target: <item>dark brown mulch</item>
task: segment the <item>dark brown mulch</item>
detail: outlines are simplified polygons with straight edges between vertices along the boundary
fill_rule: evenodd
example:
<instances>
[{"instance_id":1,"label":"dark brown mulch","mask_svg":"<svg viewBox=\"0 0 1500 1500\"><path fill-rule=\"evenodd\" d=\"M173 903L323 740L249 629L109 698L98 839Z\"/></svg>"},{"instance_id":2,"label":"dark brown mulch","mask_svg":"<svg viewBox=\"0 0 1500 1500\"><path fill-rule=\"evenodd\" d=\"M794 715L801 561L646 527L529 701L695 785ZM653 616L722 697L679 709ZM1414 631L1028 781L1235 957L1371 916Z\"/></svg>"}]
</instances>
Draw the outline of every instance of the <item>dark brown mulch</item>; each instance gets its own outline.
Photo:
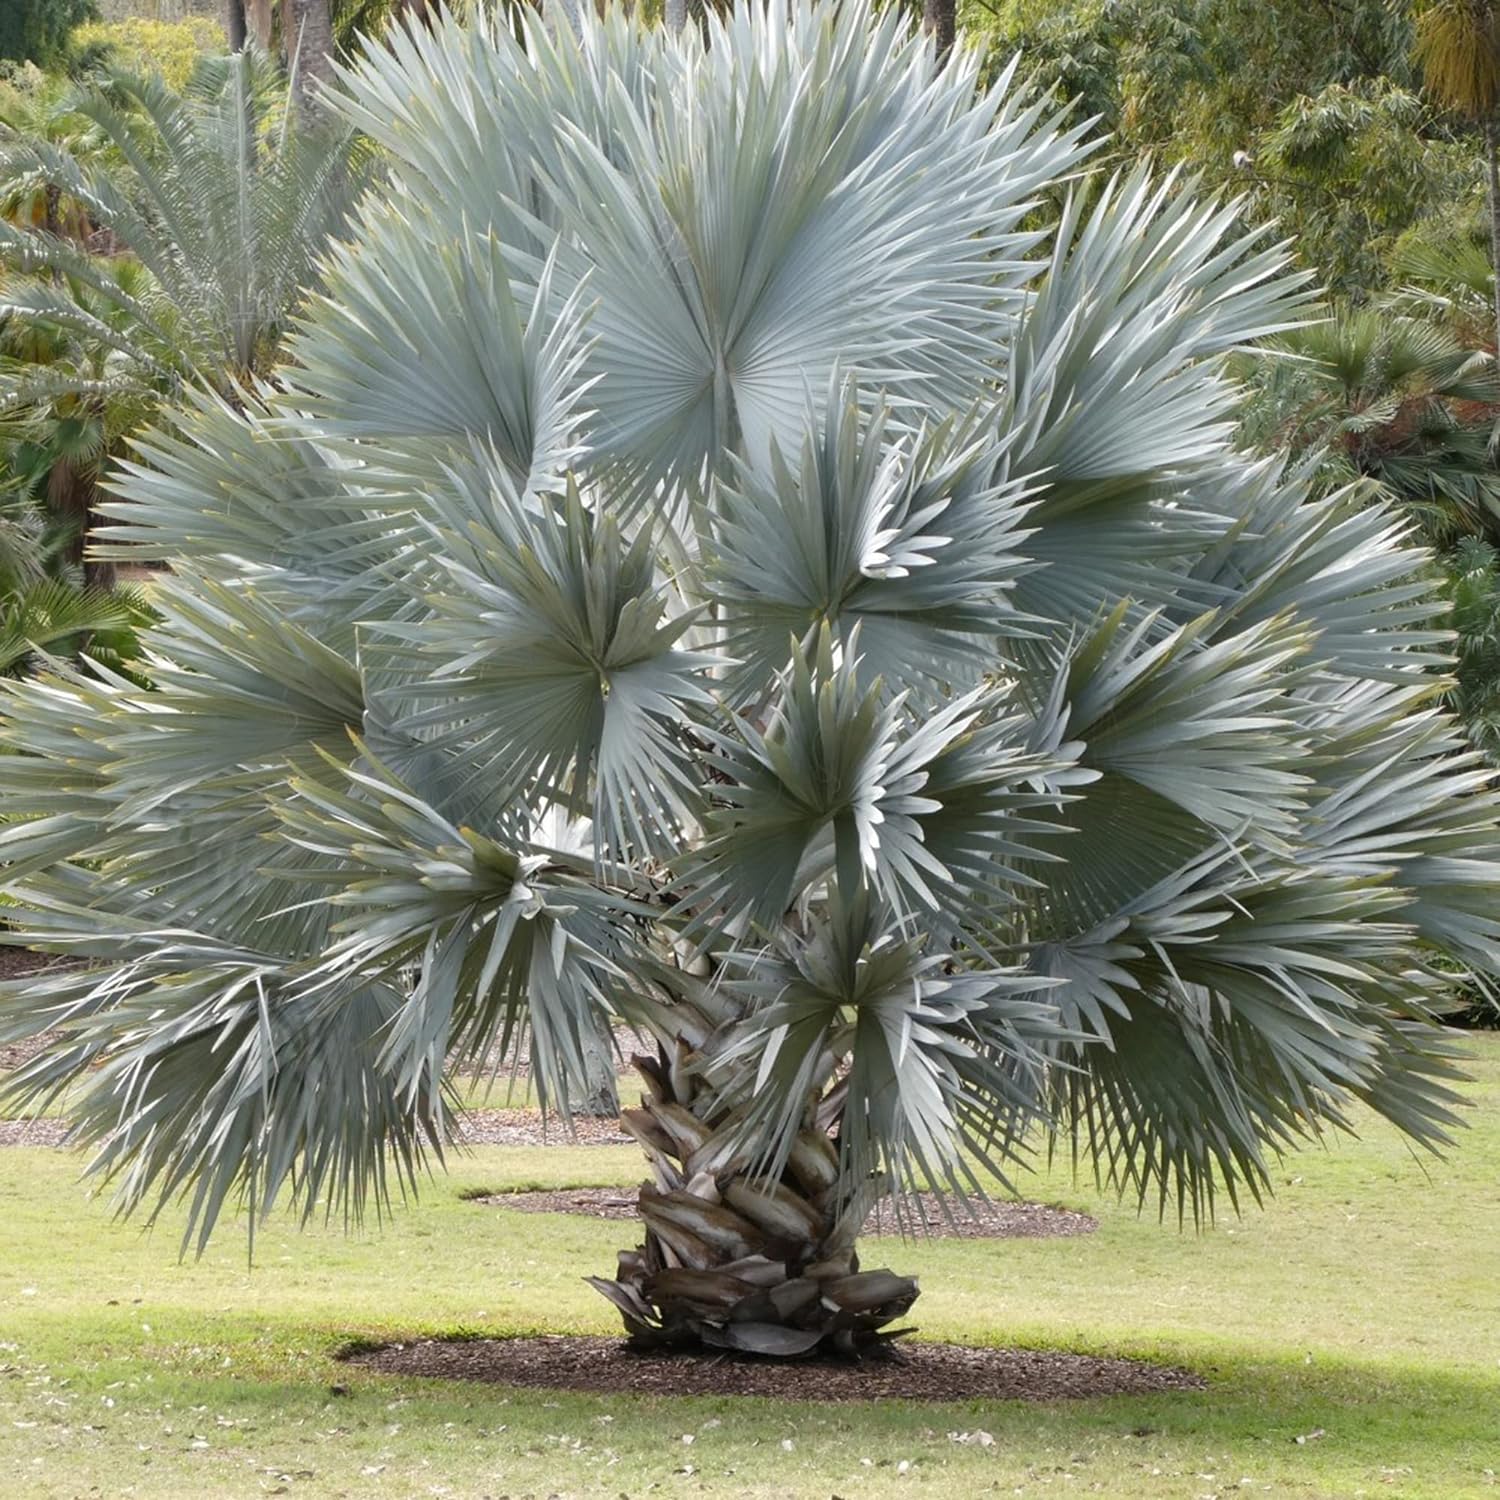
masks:
<instances>
[{"instance_id":1,"label":"dark brown mulch","mask_svg":"<svg viewBox=\"0 0 1500 1500\"><path fill-rule=\"evenodd\" d=\"M898 1222L893 1205L887 1201L877 1204L862 1228L865 1235L906 1233L917 1236L972 1238L1033 1238L1083 1235L1098 1229L1097 1221L1089 1215L1058 1206L1021 1202L971 1199L969 1212L962 1204L950 1203L951 1220L945 1216L938 1195L923 1193L917 1199L918 1217ZM620 1188L582 1188L490 1194L471 1200L478 1203L526 1212L575 1214L614 1220L637 1220L638 1214L635 1192Z\"/></svg>"},{"instance_id":2,"label":"dark brown mulch","mask_svg":"<svg viewBox=\"0 0 1500 1500\"><path fill-rule=\"evenodd\" d=\"M840 1403L879 1400L956 1401L976 1398L1048 1401L1202 1389L1207 1383L1192 1371L1119 1358L1104 1358L1063 1352L981 1348L925 1343L902 1344L899 1357L855 1363L844 1360L764 1361L747 1357L633 1352L621 1339L588 1336L544 1336L510 1339L419 1340L352 1352L348 1361L387 1374L476 1381L536 1389L677 1396L728 1395Z\"/></svg>"},{"instance_id":3,"label":"dark brown mulch","mask_svg":"<svg viewBox=\"0 0 1500 1500\"><path fill-rule=\"evenodd\" d=\"M19 1041L0 1045L0 1076L27 1063L43 1049L52 1038L48 1032Z\"/></svg>"},{"instance_id":4,"label":"dark brown mulch","mask_svg":"<svg viewBox=\"0 0 1500 1500\"><path fill-rule=\"evenodd\" d=\"M52 955L42 954L8 944L0 944L0 981L18 978L52 966L63 961Z\"/></svg>"}]
</instances>

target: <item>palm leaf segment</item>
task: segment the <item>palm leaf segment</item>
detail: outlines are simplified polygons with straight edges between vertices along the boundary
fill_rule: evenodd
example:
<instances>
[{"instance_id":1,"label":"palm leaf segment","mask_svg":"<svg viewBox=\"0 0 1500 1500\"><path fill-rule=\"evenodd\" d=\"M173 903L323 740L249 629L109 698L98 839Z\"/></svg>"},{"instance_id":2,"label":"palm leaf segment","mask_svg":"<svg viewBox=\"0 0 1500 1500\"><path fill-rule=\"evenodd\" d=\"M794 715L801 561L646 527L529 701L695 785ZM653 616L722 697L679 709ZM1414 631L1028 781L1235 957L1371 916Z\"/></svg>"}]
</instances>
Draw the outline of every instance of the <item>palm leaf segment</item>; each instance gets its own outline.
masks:
<instances>
[{"instance_id":1,"label":"palm leaf segment","mask_svg":"<svg viewBox=\"0 0 1500 1500\"><path fill-rule=\"evenodd\" d=\"M1310 502L1307 472L1231 451L1228 352L1299 317L1304 293L1232 210L1137 173L1072 202L1050 235L1025 229L1040 195L1076 172L1086 147L1007 78L977 94L972 60L941 65L893 13L805 5L773 18L748 3L698 36L668 37L618 17L555 36L443 25L368 54L345 79L344 112L389 152L393 180L333 262L280 390L197 398L175 431L146 439L112 509L116 551L177 559L150 641L157 691L93 673L5 688L6 891L21 913L11 938L94 959L6 997L4 1033L62 1029L11 1090L37 1100L96 1063L77 1121L131 1205L189 1188L200 1233L239 1195L359 1208L445 1134L445 1068L529 1045L549 1101L566 1113L591 1037L616 1016L657 1040L642 1109L624 1115L652 1162L644 1243L603 1286L637 1335L784 1353L865 1343L911 1303L913 1283L858 1267L852 1243L871 1193L930 1182L972 1192L980 1166L1004 1173L1039 1118L1124 1189L1205 1212L1217 1184L1263 1188L1264 1154L1367 1103L1430 1146L1450 1123L1452 1060L1428 1013L1446 964L1495 971L1496 798L1433 701L1442 622L1399 522L1345 494Z\"/></svg>"}]
</instances>

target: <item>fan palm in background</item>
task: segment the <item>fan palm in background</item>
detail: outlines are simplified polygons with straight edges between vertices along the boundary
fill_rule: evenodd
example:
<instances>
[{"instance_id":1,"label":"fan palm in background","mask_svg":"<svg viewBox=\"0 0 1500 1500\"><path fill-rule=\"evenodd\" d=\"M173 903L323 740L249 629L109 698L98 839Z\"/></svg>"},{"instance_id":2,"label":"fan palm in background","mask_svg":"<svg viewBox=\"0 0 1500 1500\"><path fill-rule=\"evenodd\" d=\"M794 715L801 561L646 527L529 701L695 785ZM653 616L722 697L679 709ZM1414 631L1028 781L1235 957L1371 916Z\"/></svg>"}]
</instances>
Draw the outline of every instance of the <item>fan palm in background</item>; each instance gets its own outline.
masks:
<instances>
[{"instance_id":1,"label":"fan palm in background","mask_svg":"<svg viewBox=\"0 0 1500 1500\"><path fill-rule=\"evenodd\" d=\"M1409 279L1405 292L1390 302L1364 308L1334 307L1325 319L1274 338L1239 363L1253 390L1242 419L1241 438L1262 449L1282 447L1316 461L1318 494L1357 483L1373 502L1398 505L1437 553L1434 572L1453 601L1458 675L1449 702L1474 743L1493 759L1500 747L1495 731L1497 691L1486 675L1500 663L1494 646L1500 600L1485 560L1500 534L1500 473L1494 464L1500 389L1492 354L1465 341L1461 331L1474 328L1476 307L1462 279L1472 263L1455 242L1441 250L1412 238L1398 259ZM1480 336L1488 324L1486 290L1477 307Z\"/></svg>"},{"instance_id":2,"label":"fan palm in background","mask_svg":"<svg viewBox=\"0 0 1500 1500\"><path fill-rule=\"evenodd\" d=\"M1490 353L1465 345L1444 321L1400 315L1388 307L1334 308L1326 318L1267 342L1254 358L1262 388L1250 408L1247 438L1301 452L1321 451L1326 459L1328 486L1365 479L1379 497L1406 504L1433 545L1446 548L1462 535L1500 534L1500 475L1492 456L1495 423L1500 407L1500 382Z\"/></svg>"},{"instance_id":3,"label":"fan palm in background","mask_svg":"<svg viewBox=\"0 0 1500 1500\"><path fill-rule=\"evenodd\" d=\"M1483 132L1487 171L1491 266L1490 300L1493 311L1496 357L1500 360L1500 7L1492 0L1420 0L1415 9L1415 56L1422 69L1426 88L1439 103L1476 123Z\"/></svg>"},{"instance_id":4,"label":"fan palm in background","mask_svg":"<svg viewBox=\"0 0 1500 1500\"><path fill-rule=\"evenodd\" d=\"M81 586L57 560L67 544L67 529L56 526L47 510L13 487L0 492L0 677L14 675L34 665L41 653L69 655L86 645L97 662L122 670L135 652L137 627L149 616L146 604L136 592L126 589L103 590Z\"/></svg>"},{"instance_id":5,"label":"fan palm in background","mask_svg":"<svg viewBox=\"0 0 1500 1500\"><path fill-rule=\"evenodd\" d=\"M1463 723L1468 736L1492 761L1500 756L1500 558L1491 542L1475 537L1465 537L1455 547L1446 560L1454 604L1453 624L1458 637L1458 651L1452 700L1454 711Z\"/></svg>"},{"instance_id":6,"label":"fan palm in background","mask_svg":"<svg viewBox=\"0 0 1500 1500\"><path fill-rule=\"evenodd\" d=\"M1229 354L1305 313L1281 250L1237 226L1235 209L1139 172L1101 184L1039 230L1033 206L1086 169L1087 141L1008 76L977 93L971 56L940 65L903 19L858 6L738 7L700 36L587 17L579 35L442 23L369 52L345 81L344 117L390 155L390 192L365 206L273 389L192 393L189 413L138 446L107 541L114 556L177 559L148 642L155 692L74 672L7 689L0 790L19 821L0 835L20 941L94 961L8 990L0 1035L56 1031L9 1088L27 1102L82 1081L73 1118L130 1207L188 1195L191 1238L238 1201L360 1213L448 1138L448 1069L528 1046L542 1100L565 1111L591 1040L620 1019L645 1036L642 1106L622 1117L649 1157L643 1240L600 1285L635 1338L784 1354L877 1343L916 1296L910 1279L859 1267L854 1239L873 1194L1004 1181L1046 1132L1126 1193L1184 1215L1267 1185L1266 1153L1341 1122L1359 1100L1429 1146L1451 1125L1451 1046L1428 1018L1458 969L1495 969L1496 797L1436 699L1443 613L1401 519L1347 490L1311 499L1311 469L1235 451Z\"/></svg>"},{"instance_id":7,"label":"fan palm in background","mask_svg":"<svg viewBox=\"0 0 1500 1500\"><path fill-rule=\"evenodd\" d=\"M1396 240L1389 261L1399 289L1389 297L1390 306L1404 315L1424 317L1444 324L1469 348L1486 349L1494 342L1493 301L1494 272L1472 207L1461 205L1455 213L1418 225Z\"/></svg>"}]
</instances>

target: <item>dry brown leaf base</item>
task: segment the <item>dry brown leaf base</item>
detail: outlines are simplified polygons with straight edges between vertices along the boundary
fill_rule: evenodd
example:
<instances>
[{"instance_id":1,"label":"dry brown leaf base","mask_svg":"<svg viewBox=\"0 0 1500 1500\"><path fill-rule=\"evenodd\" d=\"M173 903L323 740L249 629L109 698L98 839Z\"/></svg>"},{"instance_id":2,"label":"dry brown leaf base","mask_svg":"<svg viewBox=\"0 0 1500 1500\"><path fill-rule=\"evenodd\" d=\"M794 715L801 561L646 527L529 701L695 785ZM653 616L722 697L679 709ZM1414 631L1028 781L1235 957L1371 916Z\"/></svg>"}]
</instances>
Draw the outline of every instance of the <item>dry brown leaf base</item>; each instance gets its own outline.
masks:
<instances>
[{"instance_id":1,"label":"dry brown leaf base","mask_svg":"<svg viewBox=\"0 0 1500 1500\"><path fill-rule=\"evenodd\" d=\"M483 1382L516 1387L581 1393L685 1396L718 1395L843 1402L883 1400L956 1401L975 1399L1046 1401L1096 1398L1203 1389L1206 1381L1188 1370L1131 1360L1053 1351L978 1348L934 1343L902 1343L898 1356L860 1361L826 1358L769 1361L748 1356L634 1351L621 1339L592 1336L543 1336L507 1339L422 1340L361 1349L346 1356L349 1363L388 1374Z\"/></svg>"}]
</instances>

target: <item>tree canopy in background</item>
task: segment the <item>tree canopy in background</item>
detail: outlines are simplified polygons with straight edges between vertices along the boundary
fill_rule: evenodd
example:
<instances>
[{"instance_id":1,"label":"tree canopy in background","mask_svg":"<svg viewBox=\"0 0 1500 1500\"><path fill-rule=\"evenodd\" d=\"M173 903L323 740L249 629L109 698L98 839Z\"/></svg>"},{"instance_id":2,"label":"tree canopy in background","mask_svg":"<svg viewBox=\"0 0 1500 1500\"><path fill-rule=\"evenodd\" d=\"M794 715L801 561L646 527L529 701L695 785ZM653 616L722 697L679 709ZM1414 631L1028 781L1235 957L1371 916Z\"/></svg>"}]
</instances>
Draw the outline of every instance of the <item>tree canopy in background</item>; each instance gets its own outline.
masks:
<instances>
[{"instance_id":1,"label":"tree canopy in background","mask_svg":"<svg viewBox=\"0 0 1500 1500\"><path fill-rule=\"evenodd\" d=\"M1404 231L1434 215L1448 222L1479 215L1483 188L1480 157L1460 125L1423 97L1407 7L1380 0L1002 0L972 0L961 10L968 31L1003 57L1019 49L1039 79L1098 119L1126 159L1147 151L1201 173L1209 184L1247 193L1253 218L1275 218L1298 238L1298 253L1338 295L1360 298L1390 281L1386 258Z\"/></svg>"},{"instance_id":2,"label":"tree canopy in background","mask_svg":"<svg viewBox=\"0 0 1500 1500\"><path fill-rule=\"evenodd\" d=\"M97 10L94 0L5 0L0 7L0 60L29 61L44 65L57 61L64 53L72 29L80 23L97 18Z\"/></svg>"}]
</instances>

